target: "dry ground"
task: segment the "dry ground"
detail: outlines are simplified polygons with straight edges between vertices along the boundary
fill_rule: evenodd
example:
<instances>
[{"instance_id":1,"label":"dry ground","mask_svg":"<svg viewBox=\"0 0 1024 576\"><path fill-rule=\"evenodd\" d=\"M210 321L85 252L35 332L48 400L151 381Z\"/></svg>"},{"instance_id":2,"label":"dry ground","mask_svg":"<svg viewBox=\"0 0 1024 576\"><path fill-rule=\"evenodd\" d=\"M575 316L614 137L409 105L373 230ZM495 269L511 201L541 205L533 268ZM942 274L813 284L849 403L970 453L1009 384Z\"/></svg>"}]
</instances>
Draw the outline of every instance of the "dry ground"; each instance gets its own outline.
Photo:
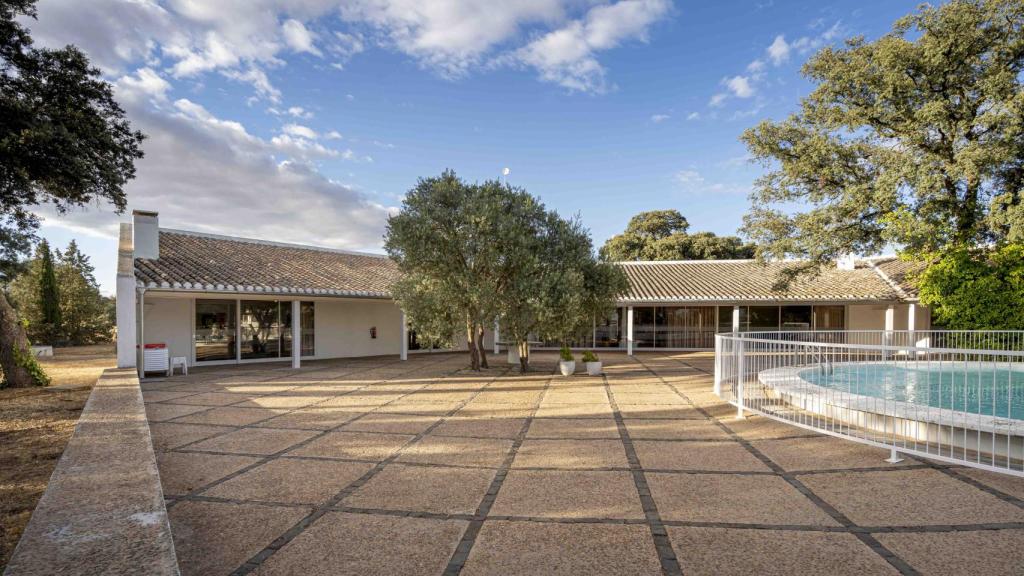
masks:
<instances>
[{"instance_id":1,"label":"dry ground","mask_svg":"<svg viewBox=\"0 0 1024 576\"><path fill-rule=\"evenodd\" d=\"M54 357L40 359L43 367L51 377L52 384L50 388L0 389L0 571L4 567L47 484L50 476L72 432L93 385L103 370L116 364L114 345L101 345L56 349Z\"/></svg>"},{"instance_id":2,"label":"dry ground","mask_svg":"<svg viewBox=\"0 0 1024 576\"><path fill-rule=\"evenodd\" d=\"M467 373L464 356L444 355L311 362L298 372L282 366L216 368L143 383L143 392L182 575L490 574L831 574L1021 574L1020 550L1024 543L1024 480L908 458L897 466L885 463L887 452L756 417L736 421L735 410L712 394L711 354L604 354L605 378L553 376L555 354L536 354L536 372L520 376L492 358L492 370Z\"/></svg>"}]
</instances>

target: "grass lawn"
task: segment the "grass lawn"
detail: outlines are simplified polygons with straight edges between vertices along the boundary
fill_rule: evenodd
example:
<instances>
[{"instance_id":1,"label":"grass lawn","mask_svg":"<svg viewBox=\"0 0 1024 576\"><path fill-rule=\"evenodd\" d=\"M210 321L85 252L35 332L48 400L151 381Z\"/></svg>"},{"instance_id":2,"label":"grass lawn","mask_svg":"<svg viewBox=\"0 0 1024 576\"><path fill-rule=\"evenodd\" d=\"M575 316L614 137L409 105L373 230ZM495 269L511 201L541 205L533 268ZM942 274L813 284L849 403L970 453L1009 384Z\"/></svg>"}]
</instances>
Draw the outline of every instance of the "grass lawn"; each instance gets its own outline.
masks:
<instances>
[{"instance_id":1,"label":"grass lawn","mask_svg":"<svg viewBox=\"0 0 1024 576\"><path fill-rule=\"evenodd\" d=\"M0 389L0 572L6 566L19 538L47 484L50 476L72 432L93 385L103 370L117 365L114 344L55 349L55 357L39 359L52 381L51 388Z\"/></svg>"}]
</instances>

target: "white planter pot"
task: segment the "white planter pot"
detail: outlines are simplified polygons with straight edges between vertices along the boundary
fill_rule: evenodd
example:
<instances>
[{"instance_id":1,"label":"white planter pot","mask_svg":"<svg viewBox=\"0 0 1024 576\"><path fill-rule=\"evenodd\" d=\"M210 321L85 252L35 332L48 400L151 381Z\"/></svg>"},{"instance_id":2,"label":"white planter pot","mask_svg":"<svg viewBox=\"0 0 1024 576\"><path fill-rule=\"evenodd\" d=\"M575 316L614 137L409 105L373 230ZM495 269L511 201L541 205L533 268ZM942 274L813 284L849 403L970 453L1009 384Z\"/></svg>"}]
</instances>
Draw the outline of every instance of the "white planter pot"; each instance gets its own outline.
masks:
<instances>
[{"instance_id":1,"label":"white planter pot","mask_svg":"<svg viewBox=\"0 0 1024 576\"><path fill-rule=\"evenodd\" d=\"M571 376L575 371L575 361L559 361L559 367L560 371L563 376Z\"/></svg>"},{"instance_id":2,"label":"white planter pot","mask_svg":"<svg viewBox=\"0 0 1024 576\"><path fill-rule=\"evenodd\" d=\"M599 361L595 362L586 362L586 368L588 375L593 376L598 376L602 374L602 363Z\"/></svg>"}]
</instances>

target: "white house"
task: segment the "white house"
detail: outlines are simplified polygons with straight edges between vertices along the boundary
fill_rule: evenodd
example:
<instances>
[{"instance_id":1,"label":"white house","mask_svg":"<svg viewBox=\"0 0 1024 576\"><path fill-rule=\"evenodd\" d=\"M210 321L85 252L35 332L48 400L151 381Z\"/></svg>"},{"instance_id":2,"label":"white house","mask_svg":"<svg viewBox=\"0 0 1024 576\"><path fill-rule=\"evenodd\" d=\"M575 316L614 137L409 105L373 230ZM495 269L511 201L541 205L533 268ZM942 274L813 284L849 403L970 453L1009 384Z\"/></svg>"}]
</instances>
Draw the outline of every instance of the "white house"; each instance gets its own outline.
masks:
<instances>
[{"instance_id":1,"label":"white house","mask_svg":"<svg viewBox=\"0 0 1024 576\"><path fill-rule=\"evenodd\" d=\"M390 298L389 287L400 274L392 261L381 255L159 228L156 212L134 211L132 224L121 224L117 288L118 365L122 367L139 366L144 344L165 344L171 356L184 357L190 366L254 362L283 361L298 367L303 359L316 359L417 353L419 346L398 305ZM816 277L801 277L782 290L774 285L783 262L765 266L752 261L621 262L632 286L613 315L593 321L593 329L572 344L579 347L635 349L713 349L715 332L742 330L785 330L928 329L929 312L917 304L916 294L907 280L909 264L890 258L847 262ZM485 344L494 347L494 333L488 333Z\"/></svg>"}]
</instances>

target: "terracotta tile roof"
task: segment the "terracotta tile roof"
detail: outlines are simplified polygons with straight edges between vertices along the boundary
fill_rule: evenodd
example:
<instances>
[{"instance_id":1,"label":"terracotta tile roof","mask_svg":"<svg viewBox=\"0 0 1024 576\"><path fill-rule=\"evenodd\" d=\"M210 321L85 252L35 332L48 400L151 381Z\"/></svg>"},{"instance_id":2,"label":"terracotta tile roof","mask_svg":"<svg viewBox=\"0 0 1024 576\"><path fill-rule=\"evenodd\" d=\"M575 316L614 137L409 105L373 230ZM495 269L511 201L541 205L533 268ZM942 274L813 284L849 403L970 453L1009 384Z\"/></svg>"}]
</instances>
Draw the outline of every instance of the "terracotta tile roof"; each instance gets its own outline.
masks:
<instances>
[{"instance_id":1,"label":"terracotta tile roof","mask_svg":"<svg viewBox=\"0 0 1024 576\"><path fill-rule=\"evenodd\" d=\"M299 293L387 298L392 284L399 276L398 269L391 260L384 256L266 242L160 229L160 257L156 259L136 259L134 267L137 283L150 288L236 292Z\"/></svg>"},{"instance_id":2,"label":"terracotta tile roof","mask_svg":"<svg viewBox=\"0 0 1024 576\"><path fill-rule=\"evenodd\" d=\"M907 298L915 299L920 295L914 278L927 267L927 263L916 261L910 261L897 258L890 258L872 261L882 275L896 285L904 293Z\"/></svg>"},{"instance_id":3,"label":"terracotta tile roof","mask_svg":"<svg viewBox=\"0 0 1024 576\"><path fill-rule=\"evenodd\" d=\"M631 289L622 301L650 302L665 301L752 301L767 300L800 301L891 301L900 299L899 292L869 266L859 265L855 270L826 269L816 276L800 276L784 290L776 290L774 286L781 270L793 264L785 262L762 264L750 260L715 261L639 262L620 262L630 281Z\"/></svg>"}]
</instances>

